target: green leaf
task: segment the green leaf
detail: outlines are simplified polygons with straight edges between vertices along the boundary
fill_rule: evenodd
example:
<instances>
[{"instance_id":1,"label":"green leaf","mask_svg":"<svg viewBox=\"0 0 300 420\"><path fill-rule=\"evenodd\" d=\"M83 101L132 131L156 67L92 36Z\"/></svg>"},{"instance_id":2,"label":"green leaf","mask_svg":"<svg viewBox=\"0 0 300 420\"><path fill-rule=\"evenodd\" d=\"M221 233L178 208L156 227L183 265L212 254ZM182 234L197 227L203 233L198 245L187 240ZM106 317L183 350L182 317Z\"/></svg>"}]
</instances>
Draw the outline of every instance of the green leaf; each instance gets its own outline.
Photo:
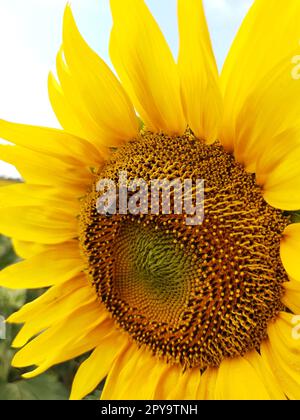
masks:
<instances>
[{"instance_id":1,"label":"green leaf","mask_svg":"<svg viewBox=\"0 0 300 420\"><path fill-rule=\"evenodd\" d=\"M19 387L18 383L4 383L0 384L0 400L23 400L30 399L30 396L26 395L26 393L21 391L23 390Z\"/></svg>"},{"instance_id":2,"label":"green leaf","mask_svg":"<svg viewBox=\"0 0 300 420\"><path fill-rule=\"evenodd\" d=\"M11 362L14 352L14 351L9 348L9 344L7 341L3 340L0 343L0 381L7 381L10 373L11 366Z\"/></svg>"},{"instance_id":3,"label":"green leaf","mask_svg":"<svg viewBox=\"0 0 300 420\"><path fill-rule=\"evenodd\" d=\"M62 384L58 382L57 378L53 375L49 373L33 379L31 380L21 380L17 382L13 383L0 383L0 400L64 400L68 399L68 392Z\"/></svg>"},{"instance_id":4,"label":"green leaf","mask_svg":"<svg viewBox=\"0 0 300 420\"><path fill-rule=\"evenodd\" d=\"M11 241L11 240L1 235L0 236L0 269L2 269L11 264L19 260L18 259L18 258L14 251Z\"/></svg>"},{"instance_id":5,"label":"green leaf","mask_svg":"<svg viewBox=\"0 0 300 420\"><path fill-rule=\"evenodd\" d=\"M7 312L11 312L22 307L24 304L26 300L26 291L24 290L15 290L3 288L0 288L0 310L2 313L2 310L5 316Z\"/></svg>"},{"instance_id":6,"label":"green leaf","mask_svg":"<svg viewBox=\"0 0 300 420\"><path fill-rule=\"evenodd\" d=\"M292 214L291 217L292 223L300 223L300 212L296 212Z\"/></svg>"}]
</instances>

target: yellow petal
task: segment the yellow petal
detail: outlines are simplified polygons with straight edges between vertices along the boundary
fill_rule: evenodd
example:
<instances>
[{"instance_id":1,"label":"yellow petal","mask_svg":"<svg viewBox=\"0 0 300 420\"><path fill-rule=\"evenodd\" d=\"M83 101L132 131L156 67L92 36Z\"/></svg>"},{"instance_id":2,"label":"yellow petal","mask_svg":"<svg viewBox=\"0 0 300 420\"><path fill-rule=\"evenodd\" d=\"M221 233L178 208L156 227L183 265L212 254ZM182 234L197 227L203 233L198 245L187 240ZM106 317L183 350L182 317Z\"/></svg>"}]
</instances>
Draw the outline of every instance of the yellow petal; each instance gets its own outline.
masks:
<instances>
[{"instance_id":1,"label":"yellow petal","mask_svg":"<svg viewBox=\"0 0 300 420\"><path fill-rule=\"evenodd\" d=\"M94 120L90 114L88 109L84 106L84 99L81 94L77 82L71 72L65 61L63 48L61 48L57 55L56 66L59 83L50 72L48 84L49 97L54 111L62 127L68 132L84 138L94 145L100 151L101 155L108 157L109 150L108 148L109 144L105 145L105 140L108 140L108 134L103 132L100 128L97 121Z\"/></svg>"},{"instance_id":2,"label":"yellow petal","mask_svg":"<svg viewBox=\"0 0 300 420\"><path fill-rule=\"evenodd\" d=\"M300 400L300 349L299 318L296 323L292 321L296 318L290 314L281 313L277 320L269 326L268 332L269 338L261 347L261 353L266 364L268 364L276 377L283 391L290 400Z\"/></svg>"},{"instance_id":3,"label":"yellow petal","mask_svg":"<svg viewBox=\"0 0 300 420\"><path fill-rule=\"evenodd\" d=\"M73 348L80 348L80 340L102 323L108 318L108 314L101 304L96 301L96 294L93 302L83 303L83 305L79 306L66 317L55 324L31 341L15 355L12 364L16 367L23 367L35 365L39 366L39 371L34 370L35 374L39 374L42 370L46 370L50 366L61 361L68 360L69 356L74 354Z\"/></svg>"},{"instance_id":4,"label":"yellow petal","mask_svg":"<svg viewBox=\"0 0 300 420\"><path fill-rule=\"evenodd\" d=\"M300 268L299 264L300 242L300 224L296 223L297 224L292 224L288 226L285 230L281 241L280 250L281 259L285 269L290 277L295 280L300 281Z\"/></svg>"},{"instance_id":5,"label":"yellow petal","mask_svg":"<svg viewBox=\"0 0 300 420\"><path fill-rule=\"evenodd\" d=\"M46 209L42 207L27 207L22 206L14 208L10 208L8 213L7 209L0 209L0 232L6 236L13 237L20 240L25 241L29 238L35 242L45 244L55 244L73 239L78 236L78 222L75 215L72 217L66 213L61 212L56 212L51 209Z\"/></svg>"},{"instance_id":6,"label":"yellow petal","mask_svg":"<svg viewBox=\"0 0 300 420\"><path fill-rule=\"evenodd\" d=\"M57 189L50 188L49 186L42 186L19 183L3 187L0 190L0 208L7 208L21 206L41 206L63 211L65 213L69 213L71 216L78 215L80 211L80 202L77 198L70 199L64 192Z\"/></svg>"},{"instance_id":7,"label":"yellow petal","mask_svg":"<svg viewBox=\"0 0 300 420\"><path fill-rule=\"evenodd\" d=\"M246 365L246 370L251 372L250 377L254 377L256 382L263 383L263 387L268 391L268 399L277 400L285 399L285 396L276 378L268 366L264 362L260 355L255 350L246 354L244 360L232 359L232 363L236 361L243 370ZM216 400L220 398L220 393L224 391L217 388L217 378L218 380L218 386L220 387L219 373L220 375L219 368L208 368L201 377L199 390L198 399L203 400ZM255 399L254 390L248 391L247 387L252 385L247 383L247 376L240 378L241 382L235 389L230 389L229 382L232 378L228 377L228 392L230 393L225 397L223 394L223 399ZM225 389L226 391L226 383L223 383ZM222 377L224 372L220 372ZM235 369L233 374L236 376ZM262 394L266 393L262 390Z\"/></svg>"},{"instance_id":8,"label":"yellow petal","mask_svg":"<svg viewBox=\"0 0 300 420\"><path fill-rule=\"evenodd\" d=\"M30 318L29 318L14 340L13 347L18 348L22 347L33 337L58 322L62 319L67 317L76 307L80 307L84 303L88 303L89 301L93 301L95 292L88 284L84 287L80 287L68 294L65 294L63 298L58 297L56 301L51 303L37 311L31 311L35 314ZM76 279L72 278L73 282L76 283ZM10 322L11 319L7 320Z\"/></svg>"},{"instance_id":9,"label":"yellow petal","mask_svg":"<svg viewBox=\"0 0 300 420\"><path fill-rule=\"evenodd\" d=\"M62 158L66 163L78 165L80 163L85 166L89 166L100 163L103 159L97 150L93 146L83 139L59 130L41 127L13 123L2 120L0 120L0 137L22 147L57 158Z\"/></svg>"},{"instance_id":10,"label":"yellow petal","mask_svg":"<svg viewBox=\"0 0 300 420\"><path fill-rule=\"evenodd\" d=\"M178 0L179 27L180 37L179 68L184 108L187 121L192 130L198 138L206 140L207 143L212 143L218 139L223 110L222 96L220 91L218 70L213 52L203 7L202 0Z\"/></svg>"},{"instance_id":11,"label":"yellow petal","mask_svg":"<svg viewBox=\"0 0 300 420\"><path fill-rule=\"evenodd\" d=\"M245 102L236 120L235 149L234 153L237 160L245 165L247 170L254 171L256 161L262 153L271 149L282 133L288 132L296 126L296 140L299 135L299 114L297 110L299 106L300 85L300 81L293 80L290 73L290 61L286 59L261 81ZM286 138L286 145L287 149L295 147L295 142L291 139Z\"/></svg>"},{"instance_id":12,"label":"yellow petal","mask_svg":"<svg viewBox=\"0 0 300 420\"><path fill-rule=\"evenodd\" d=\"M291 280L288 282L284 283L285 294L284 295L282 299L282 301L286 306L288 308L294 313L296 314L300 314L300 282L298 281Z\"/></svg>"},{"instance_id":13,"label":"yellow petal","mask_svg":"<svg viewBox=\"0 0 300 420\"><path fill-rule=\"evenodd\" d=\"M131 344L116 360L107 378L101 397L102 400L129 400L133 399L140 400L150 400L154 398L156 388L162 369L163 364L159 361L147 350L138 348L135 344Z\"/></svg>"},{"instance_id":14,"label":"yellow petal","mask_svg":"<svg viewBox=\"0 0 300 420\"><path fill-rule=\"evenodd\" d=\"M216 399L216 384L218 373L218 369L216 368L207 368L201 377L199 389L197 397L197 399L202 400L209 400L211 401Z\"/></svg>"},{"instance_id":15,"label":"yellow petal","mask_svg":"<svg viewBox=\"0 0 300 420\"><path fill-rule=\"evenodd\" d=\"M235 151L237 159L253 170L253 165L263 147L271 144L273 138L281 132L294 125L299 116L297 112L299 105L299 81L294 80L292 76L293 66L292 59L299 51L300 29L299 25L300 5L298 0L290 0L287 5L285 0L258 0L254 3L237 36L226 61L221 77L224 95L224 124L221 139L226 148Z\"/></svg>"},{"instance_id":16,"label":"yellow petal","mask_svg":"<svg viewBox=\"0 0 300 420\"><path fill-rule=\"evenodd\" d=\"M87 189L94 182L94 176L91 171L86 168L70 165L64 162L63 160L55 158L17 146L0 145L0 155L1 159L13 165L18 169L22 176L28 183L35 184L53 186L60 188L66 188L66 194L70 194L70 190L79 197L85 194ZM45 161L48 164L45 171Z\"/></svg>"},{"instance_id":17,"label":"yellow petal","mask_svg":"<svg viewBox=\"0 0 300 420\"><path fill-rule=\"evenodd\" d=\"M63 304L65 297L71 295L76 291L81 288L90 287L87 282L86 274L81 274L65 282L56 285L50 288L38 298L31 302L26 304L18 311L14 313L6 320L10 323L24 323L28 321L42 311L46 311L56 305ZM49 325L52 323L52 318L51 321Z\"/></svg>"},{"instance_id":18,"label":"yellow petal","mask_svg":"<svg viewBox=\"0 0 300 420\"><path fill-rule=\"evenodd\" d=\"M33 242L24 241L20 241L16 239L12 239L14 250L17 256L18 256L23 259L26 259L41 253L47 249L48 245L41 244Z\"/></svg>"},{"instance_id":19,"label":"yellow petal","mask_svg":"<svg viewBox=\"0 0 300 420\"><path fill-rule=\"evenodd\" d=\"M84 268L84 263L79 251L78 246L68 246L65 244L61 245L57 245L55 248L50 247L42 253L26 260L12 265L6 268L0 272L0 286L15 289L26 288L30 289L47 287L65 281L81 272Z\"/></svg>"},{"instance_id":20,"label":"yellow petal","mask_svg":"<svg viewBox=\"0 0 300 420\"><path fill-rule=\"evenodd\" d=\"M67 132L85 139L93 139L94 135L91 129L90 130L91 125L89 124L84 127L81 121L83 118L79 120L77 115L74 110L73 103L68 100L62 89L62 88L52 73L49 73L48 82L48 89L49 99L53 110L61 126Z\"/></svg>"},{"instance_id":21,"label":"yellow petal","mask_svg":"<svg viewBox=\"0 0 300 420\"><path fill-rule=\"evenodd\" d=\"M96 347L101 343L103 337L107 335L108 331L114 329L114 324L110 320L106 320L106 321L100 324L95 328L90 331L88 329L87 334L81 335L79 340L75 340L56 350L53 354L49 354L49 357L39 366L35 370L25 374L24 377L29 378L34 377L44 372L52 366L78 357L92 350Z\"/></svg>"},{"instance_id":22,"label":"yellow petal","mask_svg":"<svg viewBox=\"0 0 300 420\"><path fill-rule=\"evenodd\" d=\"M257 373L264 384L269 394L271 400L285 400L287 399L277 379L268 365L264 361L260 354L255 351L251 351L245 355L245 359L250 363Z\"/></svg>"},{"instance_id":23,"label":"yellow petal","mask_svg":"<svg viewBox=\"0 0 300 420\"><path fill-rule=\"evenodd\" d=\"M298 210L300 207L300 170L299 166L300 152L299 142L300 128L294 127L281 133L273 139L271 143L260 155L256 161L256 166L255 170L257 183L262 187L264 198L271 206L285 210Z\"/></svg>"},{"instance_id":24,"label":"yellow petal","mask_svg":"<svg viewBox=\"0 0 300 420\"><path fill-rule=\"evenodd\" d=\"M157 385L154 397L154 399L163 400L197 400L197 394L200 382L200 369L194 369L188 370L184 372L181 366L168 366L167 364L163 365L163 362L160 375L160 379Z\"/></svg>"},{"instance_id":25,"label":"yellow petal","mask_svg":"<svg viewBox=\"0 0 300 420\"><path fill-rule=\"evenodd\" d=\"M72 78L68 84L61 80L62 84L62 89L69 102L75 101L78 113L77 117L79 121L81 117L80 109L84 109L83 114L88 114L92 118L94 125L96 124L98 132L98 141L101 146L117 146L133 138L138 134L139 126L138 121L133 107L126 93L115 76L109 68L94 51L92 51L81 36L78 30L69 5L65 9L63 39L63 48L64 54L69 71ZM72 93L72 84L78 89L79 95ZM85 119L82 119L82 125L86 125ZM62 72L59 72L62 77Z\"/></svg>"},{"instance_id":26,"label":"yellow petal","mask_svg":"<svg viewBox=\"0 0 300 420\"><path fill-rule=\"evenodd\" d=\"M110 49L112 61L118 73L123 84L147 128L155 132L162 131L171 134L181 134L185 131L186 126L180 94L180 81L175 61L169 48L157 24L145 4L143 0L110 0L114 24L111 39Z\"/></svg>"},{"instance_id":27,"label":"yellow petal","mask_svg":"<svg viewBox=\"0 0 300 420\"><path fill-rule=\"evenodd\" d=\"M225 359L221 364L218 370L215 393L216 399L221 400L271 400L270 395L265 384L256 370L249 362L246 358L238 357L240 358L229 359Z\"/></svg>"},{"instance_id":28,"label":"yellow petal","mask_svg":"<svg viewBox=\"0 0 300 420\"><path fill-rule=\"evenodd\" d=\"M93 391L97 386L108 374L115 360L118 356L128 344L128 336L116 330L114 330L102 338L101 342L93 352L91 356L86 359L86 361L81 364L74 378L70 399L73 400L80 400Z\"/></svg>"},{"instance_id":29,"label":"yellow petal","mask_svg":"<svg viewBox=\"0 0 300 420\"><path fill-rule=\"evenodd\" d=\"M199 388L201 375L199 369L195 368L187 371L179 376L176 384L173 388L168 391L167 398L169 400L197 400L197 393Z\"/></svg>"}]
</instances>

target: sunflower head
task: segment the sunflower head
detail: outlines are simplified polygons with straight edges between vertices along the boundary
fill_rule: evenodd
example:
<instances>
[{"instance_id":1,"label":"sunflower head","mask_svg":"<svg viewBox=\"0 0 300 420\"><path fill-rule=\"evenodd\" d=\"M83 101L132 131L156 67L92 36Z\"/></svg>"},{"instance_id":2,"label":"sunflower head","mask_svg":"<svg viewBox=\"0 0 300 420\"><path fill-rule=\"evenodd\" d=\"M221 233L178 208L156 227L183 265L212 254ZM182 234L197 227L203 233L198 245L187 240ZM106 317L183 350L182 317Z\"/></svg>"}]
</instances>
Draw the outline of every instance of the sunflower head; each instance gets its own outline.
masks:
<instances>
[{"instance_id":1,"label":"sunflower head","mask_svg":"<svg viewBox=\"0 0 300 420\"><path fill-rule=\"evenodd\" d=\"M251 174L247 174L242 166L218 143L207 145L190 133L175 138L160 134L143 133L116 152L112 158L97 175L95 186L83 202L81 217L81 244L86 262L86 269L100 299L119 325L141 346L147 347L157 356L172 364L180 364L184 368L206 368L219 366L225 357L243 356L247 352L257 348L266 337L268 323L276 318L284 306L281 301L284 292L283 283L288 280L280 259L280 241L282 233L291 220L265 202L260 188ZM96 186L101 179L110 179L120 184L119 174L125 172L131 180L141 177L146 181L150 192L151 180L170 180L205 179L205 217L202 225L191 227L186 224L186 215L167 214L151 215L151 192L147 201L148 214L132 215L100 215L97 211L97 201L101 195Z\"/></svg>"},{"instance_id":2,"label":"sunflower head","mask_svg":"<svg viewBox=\"0 0 300 420\"><path fill-rule=\"evenodd\" d=\"M201 0L178 0L180 51L176 62L159 28L143 0L110 0L114 24L111 36L111 57L119 79L81 37L68 5L65 14L62 46L57 57L57 77L49 75L49 97L63 130L27 126L0 121L0 135L13 144L0 147L2 158L15 165L23 176L25 183L1 188L0 228L3 233L14 238L14 245L23 261L0 272L0 285L13 288L50 288L42 296L13 315L8 321L25 324L13 344L21 348L12 362L17 367L37 366L24 377L32 377L61 362L89 353L74 377L71 399L83 398L107 377L102 399L300 399L299 319L300 307L300 273L298 265L300 225L292 222L291 212L300 208L299 131L300 84L291 65L297 61L300 7L298 0L272 0L272 15L269 0L256 0L240 30L220 76L215 62ZM104 179L114 184L117 201L114 211L99 212L99 205L107 193L99 187ZM170 200L167 212L160 203L169 187ZM141 181L139 193L130 187L137 180ZM155 195L152 187L155 182L162 183ZM182 185L188 185L188 195L182 194ZM198 194L198 180L204 194ZM119 174L126 174L126 184Z\"/></svg>"}]
</instances>

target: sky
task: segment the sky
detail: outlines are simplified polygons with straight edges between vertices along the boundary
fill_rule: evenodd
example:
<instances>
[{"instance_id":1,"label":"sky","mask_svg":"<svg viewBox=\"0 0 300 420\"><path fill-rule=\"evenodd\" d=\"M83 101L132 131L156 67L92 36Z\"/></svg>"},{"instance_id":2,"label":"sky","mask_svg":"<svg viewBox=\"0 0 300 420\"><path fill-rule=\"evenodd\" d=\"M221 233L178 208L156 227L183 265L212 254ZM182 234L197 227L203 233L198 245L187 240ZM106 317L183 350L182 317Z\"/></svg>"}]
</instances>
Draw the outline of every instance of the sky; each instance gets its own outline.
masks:
<instances>
[{"instance_id":1,"label":"sky","mask_svg":"<svg viewBox=\"0 0 300 420\"><path fill-rule=\"evenodd\" d=\"M61 44L62 28L62 17L67 0L0 0L0 118L15 122L60 128L48 100L47 81L49 71L54 70L56 54ZM207 18L219 67L221 68L231 44L243 19L254 0L204 0ZM80 31L91 46L106 61L110 64L108 49L110 32L112 23L109 7L109 0L72 0L71 3ZM176 58L178 50L178 37L176 11L176 0L145 0L159 24ZM18 173L13 167L0 161L0 176L17 177Z\"/></svg>"}]
</instances>

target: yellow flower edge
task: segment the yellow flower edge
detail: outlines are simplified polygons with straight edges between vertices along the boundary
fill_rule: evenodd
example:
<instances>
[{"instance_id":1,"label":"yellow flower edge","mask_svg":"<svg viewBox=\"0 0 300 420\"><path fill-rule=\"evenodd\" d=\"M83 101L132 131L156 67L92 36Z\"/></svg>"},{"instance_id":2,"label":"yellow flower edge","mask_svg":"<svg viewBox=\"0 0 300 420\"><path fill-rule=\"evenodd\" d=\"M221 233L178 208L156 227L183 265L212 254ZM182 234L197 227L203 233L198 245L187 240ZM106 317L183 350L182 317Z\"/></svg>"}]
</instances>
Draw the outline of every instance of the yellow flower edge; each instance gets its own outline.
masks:
<instances>
[{"instance_id":1,"label":"yellow flower edge","mask_svg":"<svg viewBox=\"0 0 300 420\"><path fill-rule=\"evenodd\" d=\"M178 0L180 48L177 64L159 28L142 0L111 0L113 24L110 49L112 61L121 81L85 42L78 31L69 5L65 10L62 46L57 56L57 77L49 75L49 94L52 105L63 130L27 126L0 120L0 135L14 145L1 145L1 158L17 167L26 183L1 187L0 231L13 238L16 251L24 260L0 272L0 286L12 288L49 288L46 293L11 316L8 322L25 324L12 345L20 349L13 361L15 367L37 367L23 376L30 379L57 364L92 351L79 368L73 383L71 399L81 399L90 393L107 377L101 399L280 399L300 399L300 349L298 324L300 311L300 271L298 263L300 248L300 225L291 223L286 212L300 209L299 133L300 83L293 75L293 57L298 56L300 4L297 0L255 0L237 36L219 77L201 0ZM164 160L181 164L180 175L187 175L189 158L218 190L210 189L207 227L199 227L182 238L180 220L166 231L152 218L136 227L134 219L116 227L122 230L117 242L111 232L113 221L95 221L92 216L93 189L101 173L113 174L117 166L134 171L132 160L151 178ZM157 264L165 280L154 292L161 291L151 303L139 308ZM130 259L140 262L145 250L135 239L140 235L147 239L146 248L152 244L160 259L147 261L147 270L138 271ZM195 297L190 322L184 330L178 320L182 315L180 293L186 298ZM185 243L176 254L167 238L175 233ZM224 178L224 192L220 187L223 173L235 174L229 187L239 200L227 194L228 176ZM229 220L217 222L218 204ZM151 164L146 171L141 162L148 151ZM234 236L238 225L240 235L250 240L243 242ZM146 128L140 131L139 114ZM171 276L164 262L169 257ZM245 215L250 208L255 216ZM220 238L212 244L208 238ZM163 296L169 293L169 304ZM158 237L153 233L155 223Z\"/></svg>"}]
</instances>

